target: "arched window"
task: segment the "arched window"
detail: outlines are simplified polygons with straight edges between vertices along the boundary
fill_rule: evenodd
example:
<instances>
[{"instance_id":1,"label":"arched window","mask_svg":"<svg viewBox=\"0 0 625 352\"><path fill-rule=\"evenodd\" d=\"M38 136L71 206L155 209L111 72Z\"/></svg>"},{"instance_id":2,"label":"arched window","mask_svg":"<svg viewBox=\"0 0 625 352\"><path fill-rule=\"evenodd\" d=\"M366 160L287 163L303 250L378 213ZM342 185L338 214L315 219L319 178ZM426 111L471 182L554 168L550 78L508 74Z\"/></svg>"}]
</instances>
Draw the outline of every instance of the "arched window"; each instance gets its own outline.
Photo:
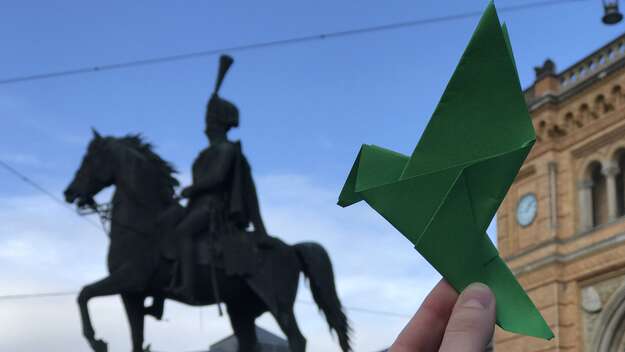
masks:
<instances>
[{"instance_id":1,"label":"arched window","mask_svg":"<svg viewBox=\"0 0 625 352\"><path fill-rule=\"evenodd\" d=\"M589 165L589 174L592 185L591 195L592 203L592 225L597 226L606 223L608 220L608 205L607 194L606 179L602 172L602 165L598 162L594 162Z\"/></svg>"},{"instance_id":2,"label":"arched window","mask_svg":"<svg viewBox=\"0 0 625 352\"><path fill-rule=\"evenodd\" d=\"M592 341L591 351L602 352L622 351L625 346L625 286L621 286L609 299L605 304L595 321L595 335Z\"/></svg>"}]
</instances>

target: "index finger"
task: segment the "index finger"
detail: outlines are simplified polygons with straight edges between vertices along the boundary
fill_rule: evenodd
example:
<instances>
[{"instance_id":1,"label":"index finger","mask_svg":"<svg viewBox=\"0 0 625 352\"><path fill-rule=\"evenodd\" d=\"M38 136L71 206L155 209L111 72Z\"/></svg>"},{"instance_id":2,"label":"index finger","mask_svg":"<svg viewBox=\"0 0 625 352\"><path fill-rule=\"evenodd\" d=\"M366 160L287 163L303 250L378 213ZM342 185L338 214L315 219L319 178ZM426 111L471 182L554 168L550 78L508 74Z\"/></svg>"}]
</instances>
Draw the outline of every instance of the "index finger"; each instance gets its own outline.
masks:
<instances>
[{"instance_id":1,"label":"index finger","mask_svg":"<svg viewBox=\"0 0 625 352\"><path fill-rule=\"evenodd\" d=\"M431 290L419 309L399 335L389 350L391 352L437 351L442 340L445 329L455 303L458 297L458 293L443 279Z\"/></svg>"}]
</instances>

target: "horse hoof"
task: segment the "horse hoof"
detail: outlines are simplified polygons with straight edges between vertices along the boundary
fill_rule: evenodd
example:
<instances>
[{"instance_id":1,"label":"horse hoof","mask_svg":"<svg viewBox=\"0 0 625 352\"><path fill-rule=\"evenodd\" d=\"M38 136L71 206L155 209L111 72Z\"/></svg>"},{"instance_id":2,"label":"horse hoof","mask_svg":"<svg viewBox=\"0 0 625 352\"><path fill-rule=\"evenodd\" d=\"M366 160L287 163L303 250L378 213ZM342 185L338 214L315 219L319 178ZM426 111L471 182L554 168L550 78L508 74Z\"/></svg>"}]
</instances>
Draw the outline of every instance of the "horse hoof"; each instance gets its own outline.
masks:
<instances>
[{"instance_id":1,"label":"horse hoof","mask_svg":"<svg viewBox=\"0 0 625 352\"><path fill-rule=\"evenodd\" d=\"M151 344L148 344L145 348L144 346L143 352L151 352Z\"/></svg>"},{"instance_id":2,"label":"horse hoof","mask_svg":"<svg viewBox=\"0 0 625 352\"><path fill-rule=\"evenodd\" d=\"M92 347L95 352L107 352L108 350L107 343L102 340L96 340L92 343Z\"/></svg>"}]
</instances>

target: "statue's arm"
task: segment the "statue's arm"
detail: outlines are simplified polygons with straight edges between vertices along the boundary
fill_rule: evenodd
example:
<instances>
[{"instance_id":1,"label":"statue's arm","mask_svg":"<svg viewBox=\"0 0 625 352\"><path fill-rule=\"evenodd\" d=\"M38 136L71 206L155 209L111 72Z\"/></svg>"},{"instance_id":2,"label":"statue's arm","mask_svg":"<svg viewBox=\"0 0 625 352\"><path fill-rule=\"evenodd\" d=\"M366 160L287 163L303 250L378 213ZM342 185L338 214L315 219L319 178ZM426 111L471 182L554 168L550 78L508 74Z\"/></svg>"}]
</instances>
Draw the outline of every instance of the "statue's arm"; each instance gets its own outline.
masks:
<instances>
[{"instance_id":1,"label":"statue's arm","mask_svg":"<svg viewBox=\"0 0 625 352\"><path fill-rule=\"evenodd\" d=\"M235 159L236 153L235 147L229 143L223 143L216 147L220 149L216 160L209 170L205 170L204 176L198 179L192 186L193 193L200 193L213 190L214 188L218 187L225 182L231 169Z\"/></svg>"},{"instance_id":2,"label":"statue's arm","mask_svg":"<svg viewBox=\"0 0 625 352\"><path fill-rule=\"evenodd\" d=\"M251 209L250 219L253 225L256 232L262 234L267 235L267 233L262 217L260 213L260 208L259 204L255 185L253 180L250 185L251 189L249 190L253 198L251 206L254 209Z\"/></svg>"}]
</instances>

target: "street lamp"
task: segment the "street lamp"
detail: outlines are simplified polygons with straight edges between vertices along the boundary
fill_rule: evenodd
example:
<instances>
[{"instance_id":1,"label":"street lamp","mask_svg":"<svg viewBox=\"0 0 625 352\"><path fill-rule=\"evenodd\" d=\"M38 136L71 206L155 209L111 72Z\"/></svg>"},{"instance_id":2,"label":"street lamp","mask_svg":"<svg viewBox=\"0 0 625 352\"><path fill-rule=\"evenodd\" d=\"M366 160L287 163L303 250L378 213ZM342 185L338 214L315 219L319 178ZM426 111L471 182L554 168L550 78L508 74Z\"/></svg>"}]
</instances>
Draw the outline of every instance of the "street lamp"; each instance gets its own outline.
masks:
<instances>
[{"instance_id":1,"label":"street lamp","mask_svg":"<svg viewBox=\"0 0 625 352\"><path fill-rule=\"evenodd\" d=\"M602 22L607 25L612 25L620 22L623 18L623 16L619 10L618 0L602 0L603 4L604 11L604 15L602 18Z\"/></svg>"}]
</instances>

